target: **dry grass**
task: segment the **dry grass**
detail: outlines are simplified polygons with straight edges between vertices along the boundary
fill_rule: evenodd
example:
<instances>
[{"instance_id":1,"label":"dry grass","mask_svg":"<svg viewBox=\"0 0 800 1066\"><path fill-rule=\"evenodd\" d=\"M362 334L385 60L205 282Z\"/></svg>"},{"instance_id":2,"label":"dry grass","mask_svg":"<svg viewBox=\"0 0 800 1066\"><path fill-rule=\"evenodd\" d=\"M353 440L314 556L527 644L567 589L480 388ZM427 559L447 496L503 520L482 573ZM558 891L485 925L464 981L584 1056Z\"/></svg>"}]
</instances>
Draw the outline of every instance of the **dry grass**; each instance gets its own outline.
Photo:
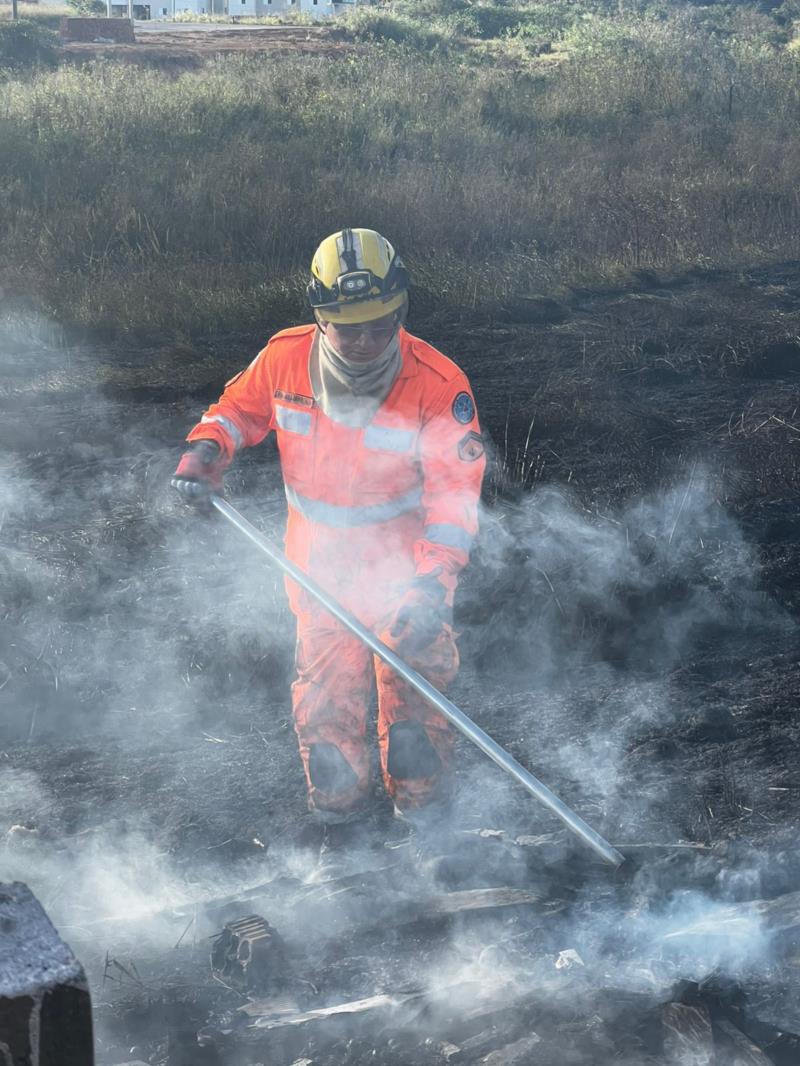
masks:
<instances>
[{"instance_id":1,"label":"dry grass","mask_svg":"<svg viewBox=\"0 0 800 1066\"><path fill-rule=\"evenodd\" d=\"M800 153L795 130L800 101L800 60L777 45L710 34L683 12L664 20L629 16L593 25L594 34L571 32L569 56L552 70L509 71L455 59L443 63L401 47L372 46L338 62L303 56L223 60L178 76L153 70L130 71L108 63L45 74L7 85L0 106L0 199L6 284L24 283L57 316L82 324L192 334L269 326L302 313L302 274L320 236L345 224L368 224L389 234L407 255L416 276L418 305L487 310L519 297L560 292L567 286L610 284L634 271L723 266L800 256Z\"/></svg>"},{"instance_id":2,"label":"dry grass","mask_svg":"<svg viewBox=\"0 0 800 1066\"><path fill-rule=\"evenodd\" d=\"M33 21L51 28L57 28L61 18L76 15L75 9L67 5L30 3L25 0L19 0L18 7L18 18ZM9 0L0 0L0 21L11 19L12 6Z\"/></svg>"}]
</instances>

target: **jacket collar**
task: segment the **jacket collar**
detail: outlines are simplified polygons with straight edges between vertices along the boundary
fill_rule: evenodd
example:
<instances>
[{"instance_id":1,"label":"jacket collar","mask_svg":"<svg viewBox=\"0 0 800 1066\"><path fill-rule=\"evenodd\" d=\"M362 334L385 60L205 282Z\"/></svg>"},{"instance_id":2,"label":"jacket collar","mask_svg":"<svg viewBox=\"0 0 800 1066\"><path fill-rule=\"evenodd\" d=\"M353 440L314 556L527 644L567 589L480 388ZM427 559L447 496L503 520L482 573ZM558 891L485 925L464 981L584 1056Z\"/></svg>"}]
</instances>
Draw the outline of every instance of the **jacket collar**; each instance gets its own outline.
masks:
<instances>
[{"instance_id":1,"label":"jacket collar","mask_svg":"<svg viewBox=\"0 0 800 1066\"><path fill-rule=\"evenodd\" d=\"M402 326L399 332L400 345L402 360L402 366L396 380L416 376L418 373L417 361L413 352L413 338Z\"/></svg>"}]
</instances>

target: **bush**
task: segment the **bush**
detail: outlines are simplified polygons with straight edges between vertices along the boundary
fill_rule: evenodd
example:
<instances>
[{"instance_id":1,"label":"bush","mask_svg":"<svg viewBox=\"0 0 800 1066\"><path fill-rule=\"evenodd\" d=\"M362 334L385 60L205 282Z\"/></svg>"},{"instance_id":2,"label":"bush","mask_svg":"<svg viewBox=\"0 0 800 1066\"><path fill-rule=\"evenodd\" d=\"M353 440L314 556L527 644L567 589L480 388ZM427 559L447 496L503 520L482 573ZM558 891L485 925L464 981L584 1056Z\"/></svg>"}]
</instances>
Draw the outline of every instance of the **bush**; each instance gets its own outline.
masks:
<instances>
[{"instance_id":1,"label":"bush","mask_svg":"<svg viewBox=\"0 0 800 1066\"><path fill-rule=\"evenodd\" d=\"M523 10L492 5L474 4L468 8L449 16L446 21L459 32L465 35L484 39L495 38L511 32L516 29L525 21L526 17Z\"/></svg>"},{"instance_id":2,"label":"bush","mask_svg":"<svg viewBox=\"0 0 800 1066\"><path fill-rule=\"evenodd\" d=\"M19 20L0 23L0 69L17 70L32 66L54 67L57 63L59 45L57 35L49 29L30 20Z\"/></svg>"},{"instance_id":3,"label":"bush","mask_svg":"<svg viewBox=\"0 0 800 1066\"><path fill-rule=\"evenodd\" d=\"M429 27L439 27L447 37L457 36L487 40L506 37L535 37L541 39L559 39L586 11L586 5L571 4L566 0L526 3L515 5L502 3L474 2L467 0L399 0L389 8L379 9Z\"/></svg>"},{"instance_id":4,"label":"bush","mask_svg":"<svg viewBox=\"0 0 800 1066\"><path fill-rule=\"evenodd\" d=\"M416 50L424 51L439 47L444 43L440 33L405 15L394 15L384 9L362 6L357 6L339 20L338 25L342 31L357 39L380 42L388 41Z\"/></svg>"},{"instance_id":5,"label":"bush","mask_svg":"<svg viewBox=\"0 0 800 1066\"><path fill-rule=\"evenodd\" d=\"M107 12L107 6L104 0L65 0L74 13L80 16L90 17L97 16L105 16Z\"/></svg>"}]
</instances>

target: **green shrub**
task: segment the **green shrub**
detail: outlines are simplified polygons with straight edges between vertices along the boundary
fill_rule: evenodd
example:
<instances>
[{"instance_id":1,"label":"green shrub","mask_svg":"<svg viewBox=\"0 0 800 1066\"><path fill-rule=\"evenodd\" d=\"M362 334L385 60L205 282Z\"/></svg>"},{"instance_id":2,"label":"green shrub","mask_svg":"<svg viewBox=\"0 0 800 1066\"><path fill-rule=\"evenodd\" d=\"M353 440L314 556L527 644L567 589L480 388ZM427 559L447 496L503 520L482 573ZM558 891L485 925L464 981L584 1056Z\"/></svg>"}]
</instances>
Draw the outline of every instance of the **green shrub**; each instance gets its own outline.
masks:
<instances>
[{"instance_id":1,"label":"green shrub","mask_svg":"<svg viewBox=\"0 0 800 1066\"><path fill-rule=\"evenodd\" d=\"M433 20L446 18L459 12L471 10L472 6L471 0L395 0L391 7L392 13L429 23Z\"/></svg>"},{"instance_id":2,"label":"green shrub","mask_svg":"<svg viewBox=\"0 0 800 1066\"><path fill-rule=\"evenodd\" d=\"M407 16L391 14L387 9L362 6L358 6L340 18L338 28L356 39L379 42L388 41L416 50L429 50L443 45L443 38L441 34L418 21Z\"/></svg>"},{"instance_id":3,"label":"green shrub","mask_svg":"<svg viewBox=\"0 0 800 1066\"><path fill-rule=\"evenodd\" d=\"M448 16L446 21L459 32L465 35L484 39L495 38L515 30L526 17L521 9L515 9L493 5L475 4L468 8Z\"/></svg>"},{"instance_id":4,"label":"green shrub","mask_svg":"<svg viewBox=\"0 0 800 1066\"><path fill-rule=\"evenodd\" d=\"M74 13L83 17L105 16L107 12L107 6L104 0L65 0Z\"/></svg>"},{"instance_id":5,"label":"green shrub","mask_svg":"<svg viewBox=\"0 0 800 1066\"><path fill-rule=\"evenodd\" d=\"M58 37L53 31L33 21L20 19L16 21L0 22L0 69L17 70L32 66L52 67L56 65L58 54Z\"/></svg>"}]
</instances>

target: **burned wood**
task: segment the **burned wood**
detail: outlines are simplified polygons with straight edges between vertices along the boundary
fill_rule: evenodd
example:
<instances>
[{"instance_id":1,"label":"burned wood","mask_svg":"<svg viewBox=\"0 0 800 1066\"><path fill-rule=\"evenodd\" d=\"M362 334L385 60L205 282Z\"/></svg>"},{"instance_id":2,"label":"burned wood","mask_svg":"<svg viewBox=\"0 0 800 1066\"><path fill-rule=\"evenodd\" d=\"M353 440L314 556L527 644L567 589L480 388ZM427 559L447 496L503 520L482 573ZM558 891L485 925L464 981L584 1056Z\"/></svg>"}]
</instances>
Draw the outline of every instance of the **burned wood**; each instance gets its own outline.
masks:
<instances>
[{"instance_id":1,"label":"burned wood","mask_svg":"<svg viewBox=\"0 0 800 1066\"><path fill-rule=\"evenodd\" d=\"M478 1062L487 1063L491 1066L510 1066L514 1063L528 1061L526 1057L534 1045L540 1043L541 1039L537 1034L529 1032L517 1039L513 1039L516 1034L513 1029L493 1024L467 1039L457 1036L453 1039L460 1039L460 1044L448 1043L443 1046L442 1054L449 1066L462 1066L462 1064Z\"/></svg>"},{"instance_id":2,"label":"burned wood","mask_svg":"<svg viewBox=\"0 0 800 1066\"><path fill-rule=\"evenodd\" d=\"M429 920L468 912L504 908L514 906L529 906L542 902L543 894L533 890L504 887L457 891L436 896L418 902L411 902L399 912L398 921Z\"/></svg>"},{"instance_id":3,"label":"burned wood","mask_svg":"<svg viewBox=\"0 0 800 1066\"><path fill-rule=\"evenodd\" d=\"M453 1038L459 1040L460 1044L448 1044L449 1049L446 1055L447 1061L453 1066L460 1066L464 1063L474 1061L476 1057L495 1049L500 1038L495 1024L481 1029L477 1033L464 1039L463 1035L459 1034Z\"/></svg>"},{"instance_id":4,"label":"burned wood","mask_svg":"<svg viewBox=\"0 0 800 1066\"><path fill-rule=\"evenodd\" d=\"M377 1023L383 1028L401 1029L412 1024L453 1040L457 1028L459 1043L452 1045L450 1062L472 1061L476 1054L494 1049L500 1040L518 1035L523 1009L529 1002L534 989L505 983L487 990L485 982L459 982L431 991L381 992L368 997L304 1011L293 1009L291 1000L255 999L239 1007L238 1012L249 1019L246 1043L258 1042L260 1034L296 1029L311 1030L316 1040L328 1035L331 1025L337 1034L342 1026L374 1028Z\"/></svg>"},{"instance_id":5,"label":"burned wood","mask_svg":"<svg viewBox=\"0 0 800 1066\"><path fill-rule=\"evenodd\" d=\"M761 931L769 933L779 933L800 929L800 891L785 894L769 900L756 900L719 907L712 915L678 930L674 930L664 937L668 940L684 937L703 936L725 936L739 932L751 923L758 923Z\"/></svg>"},{"instance_id":6,"label":"burned wood","mask_svg":"<svg viewBox=\"0 0 800 1066\"><path fill-rule=\"evenodd\" d=\"M530 1057L537 1045L541 1044L541 1039L535 1032L530 1034L489 1053L480 1060L481 1066L519 1066L532 1062Z\"/></svg>"},{"instance_id":7,"label":"burned wood","mask_svg":"<svg viewBox=\"0 0 800 1066\"><path fill-rule=\"evenodd\" d=\"M414 1013L414 1004L422 1004L425 996L422 992L397 993L382 993L356 1000L305 1011L269 1013L273 1008L271 1001L252 1001L238 1009L251 1019L250 1028L262 1031L311 1026L333 1021L368 1018L372 1020L377 1016L396 1017L402 1011L409 1019ZM265 1006L268 1013L263 1013Z\"/></svg>"},{"instance_id":8,"label":"burned wood","mask_svg":"<svg viewBox=\"0 0 800 1066\"><path fill-rule=\"evenodd\" d=\"M779 896L773 899L756 901L745 906L753 908L762 920L766 928L772 932L782 932L800 928L800 891Z\"/></svg>"},{"instance_id":9,"label":"burned wood","mask_svg":"<svg viewBox=\"0 0 800 1066\"><path fill-rule=\"evenodd\" d=\"M668 1003L662 1008L661 1015L663 1029L665 1061L672 1066L711 1066L714 1061L714 1046L711 1022L709 1012L705 1006L692 1006L680 1003Z\"/></svg>"},{"instance_id":10,"label":"burned wood","mask_svg":"<svg viewBox=\"0 0 800 1066\"><path fill-rule=\"evenodd\" d=\"M714 1022L714 1030L717 1037L718 1050L723 1053L726 1066L772 1066L773 1061L755 1044L730 1021L724 1019Z\"/></svg>"}]
</instances>

